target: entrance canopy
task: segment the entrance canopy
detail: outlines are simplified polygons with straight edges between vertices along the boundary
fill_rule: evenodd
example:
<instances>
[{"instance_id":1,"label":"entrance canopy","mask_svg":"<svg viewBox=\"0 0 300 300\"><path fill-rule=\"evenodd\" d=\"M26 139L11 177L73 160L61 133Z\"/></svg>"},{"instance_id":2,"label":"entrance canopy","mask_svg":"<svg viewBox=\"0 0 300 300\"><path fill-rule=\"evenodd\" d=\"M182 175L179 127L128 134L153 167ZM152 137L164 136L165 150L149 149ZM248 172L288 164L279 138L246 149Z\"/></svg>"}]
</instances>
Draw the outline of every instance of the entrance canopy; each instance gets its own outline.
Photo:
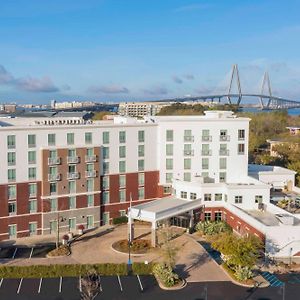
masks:
<instances>
[{"instance_id":1,"label":"entrance canopy","mask_svg":"<svg viewBox=\"0 0 300 300\"><path fill-rule=\"evenodd\" d=\"M191 200L191 201L179 199L173 196L169 196L171 197L167 197L141 204L131 207L128 215L130 219L135 219L143 221L151 222L155 222L182 214L204 206L202 203L201 199Z\"/></svg>"}]
</instances>

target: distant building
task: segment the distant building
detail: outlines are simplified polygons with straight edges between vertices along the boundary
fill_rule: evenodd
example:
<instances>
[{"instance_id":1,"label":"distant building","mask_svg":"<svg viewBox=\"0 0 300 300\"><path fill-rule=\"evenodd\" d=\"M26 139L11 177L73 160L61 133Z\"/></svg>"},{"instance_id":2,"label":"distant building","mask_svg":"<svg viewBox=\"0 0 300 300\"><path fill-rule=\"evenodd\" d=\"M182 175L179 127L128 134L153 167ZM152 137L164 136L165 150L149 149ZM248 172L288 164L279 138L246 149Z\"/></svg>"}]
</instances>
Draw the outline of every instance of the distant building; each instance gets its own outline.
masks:
<instances>
[{"instance_id":1,"label":"distant building","mask_svg":"<svg viewBox=\"0 0 300 300\"><path fill-rule=\"evenodd\" d=\"M8 113L12 113L16 112L17 105L15 104L1 104L0 107L0 111Z\"/></svg>"}]
</instances>

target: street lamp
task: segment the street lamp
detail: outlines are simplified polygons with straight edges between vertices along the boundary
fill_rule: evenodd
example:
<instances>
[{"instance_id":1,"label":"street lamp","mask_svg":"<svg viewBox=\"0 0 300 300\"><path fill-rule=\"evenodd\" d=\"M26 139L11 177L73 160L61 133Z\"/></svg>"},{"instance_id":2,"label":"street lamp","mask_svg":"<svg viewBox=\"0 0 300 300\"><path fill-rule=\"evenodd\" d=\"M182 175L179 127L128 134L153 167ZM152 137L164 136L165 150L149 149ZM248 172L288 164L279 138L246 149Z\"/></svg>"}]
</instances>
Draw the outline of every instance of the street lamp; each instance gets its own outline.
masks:
<instances>
[{"instance_id":1,"label":"street lamp","mask_svg":"<svg viewBox=\"0 0 300 300\"><path fill-rule=\"evenodd\" d=\"M131 254L131 237L129 232L128 237L128 273L131 274L132 270Z\"/></svg>"}]
</instances>

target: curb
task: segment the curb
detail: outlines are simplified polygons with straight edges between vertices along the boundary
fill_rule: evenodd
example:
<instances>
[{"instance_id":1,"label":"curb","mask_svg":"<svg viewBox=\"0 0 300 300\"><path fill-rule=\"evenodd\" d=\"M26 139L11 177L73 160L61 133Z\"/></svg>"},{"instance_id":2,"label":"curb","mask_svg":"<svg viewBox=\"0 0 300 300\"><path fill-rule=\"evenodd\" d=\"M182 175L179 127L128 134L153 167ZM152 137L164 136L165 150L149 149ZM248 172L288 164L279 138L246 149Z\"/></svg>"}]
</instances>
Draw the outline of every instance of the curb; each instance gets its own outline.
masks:
<instances>
[{"instance_id":1,"label":"curb","mask_svg":"<svg viewBox=\"0 0 300 300\"><path fill-rule=\"evenodd\" d=\"M180 290L186 287L187 285L187 281L184 279L180 279L182 280L182 284L180 286L172 287L165 287L156 276L155 274L154 276L158 284L161 289L171 291Z\"/></svg>"}]
</instances>

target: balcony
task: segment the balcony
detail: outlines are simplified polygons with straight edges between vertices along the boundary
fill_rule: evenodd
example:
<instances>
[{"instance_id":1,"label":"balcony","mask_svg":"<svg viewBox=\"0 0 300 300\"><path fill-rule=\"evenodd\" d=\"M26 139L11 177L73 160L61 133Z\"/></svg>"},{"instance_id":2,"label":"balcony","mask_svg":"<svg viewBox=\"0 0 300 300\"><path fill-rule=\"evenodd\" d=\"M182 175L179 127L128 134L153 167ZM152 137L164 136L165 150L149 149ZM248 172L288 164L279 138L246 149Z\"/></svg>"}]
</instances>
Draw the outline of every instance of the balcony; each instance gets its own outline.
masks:
<instances>
[{"instance_id":1,"label":"balcony","mask_svg":"<svg viewBox=\"0 0 300 300\"><path fill-rule=\"evenodd\" d=\"M219 155L222 156L228 156L229 154L229 150L227 149L220 149L219 151Z\"/></svg>"},{"instance_id":2,"label":"balcony","mask_svg":"<svg viewBox=\"0 0 300 300\"><path fill-rule=\"evenodd\" d=\"M67 178L68 180L72 180L79 179L80 177L80 173L76 172L68 172L67 174Z\"/></svg>"},{"instance_id":3,"label":"balcony","mask_svg":"<svg viewBox=\"0 0 300 300\"><path fill-rule=\"evenodd\" d=\"M53 158L48 158L48 165L59 165L61 162L61 158L59 157L55 157Z\"/></svg>"},{"instance_id":4,"label":"balcony","mask_svg":"<svg viewBox=\"0 0 300 300\"><path fill-rule=\"evenodd\" d=\"M202 136L202 141L205 142L211 142L212 140L212 136Z\"/></svg>"},{"instance_id":5,"label":"balcony","mask_svg":"<svg viewBox=\"0 0 300 300\"><path fill-rule=\"evenodd\" d=\"M221 135L220 137L220 141L230 141L230 136L228 135Z\"/></svg>"},{"instance_id":6,"label":"balcony","mask_svg":"<svg viewBox=\"0 0 300 300\"><path fill-rule=\"evenodd\" d=\"M202 155L203 156L211 156L212 152L211 150L203 150L201 151Z\"/></svg>"},{"instance_id":7,"label":"balcony","mask_svg":"<svg viewBox=\"0 0 300 300\"><path fill-rule=\"evenodd\" d=\"M75 164L79 163L80 159L78 156L68 156L67 159L67 163L70 164Z\"/></svg>"},{"instance_id":8,"label":"balcony","mask_svg":"<svg viewBox=\"0 0 300 300\"><path fill-rule=\"evenodd\" d=\"M61 180L61 174L48 174L48 181L57 181Z\"/></svg>"},{"instance_id":9,"label":"balcony","mask_svg":"<svg viewBox=\"0 0 300 300\"><path fill-rule=\"evenodd\" d=\"M183 151L184 155L185 156L194 156L194 150L185 150Z\"/></svg>"},{"instance_id":10,"label":"balcony","mask_svg":"<svg viewBox=\"0 0 300 300\"><path fill-rule=\"evenodd\" d=\"M85 177L88 178L95 178L97 175L97 171L95 170L91 170L93 171L86 171L85 173Z\"/></svg>"},{"instance_id":11,"label":"balcony","mask_svg":"<svg viewBox=\"0 0 300 300\"><path fill-rule=\"evenodd\" d=\"M85 162L87 163L96 162L97 160L97 156L95 155L91 155L89 156L85 156Z\"/></svg>"},{"instance_id":12,"label":"balcony","mask_svg":"<svg viewBox=\"0 0 300 300\"><path fill-rule=\"evenodd\" d=\"M194 140L194 136L184 136L184 142L193 142Z\"/></svg>"}]
</instances>

